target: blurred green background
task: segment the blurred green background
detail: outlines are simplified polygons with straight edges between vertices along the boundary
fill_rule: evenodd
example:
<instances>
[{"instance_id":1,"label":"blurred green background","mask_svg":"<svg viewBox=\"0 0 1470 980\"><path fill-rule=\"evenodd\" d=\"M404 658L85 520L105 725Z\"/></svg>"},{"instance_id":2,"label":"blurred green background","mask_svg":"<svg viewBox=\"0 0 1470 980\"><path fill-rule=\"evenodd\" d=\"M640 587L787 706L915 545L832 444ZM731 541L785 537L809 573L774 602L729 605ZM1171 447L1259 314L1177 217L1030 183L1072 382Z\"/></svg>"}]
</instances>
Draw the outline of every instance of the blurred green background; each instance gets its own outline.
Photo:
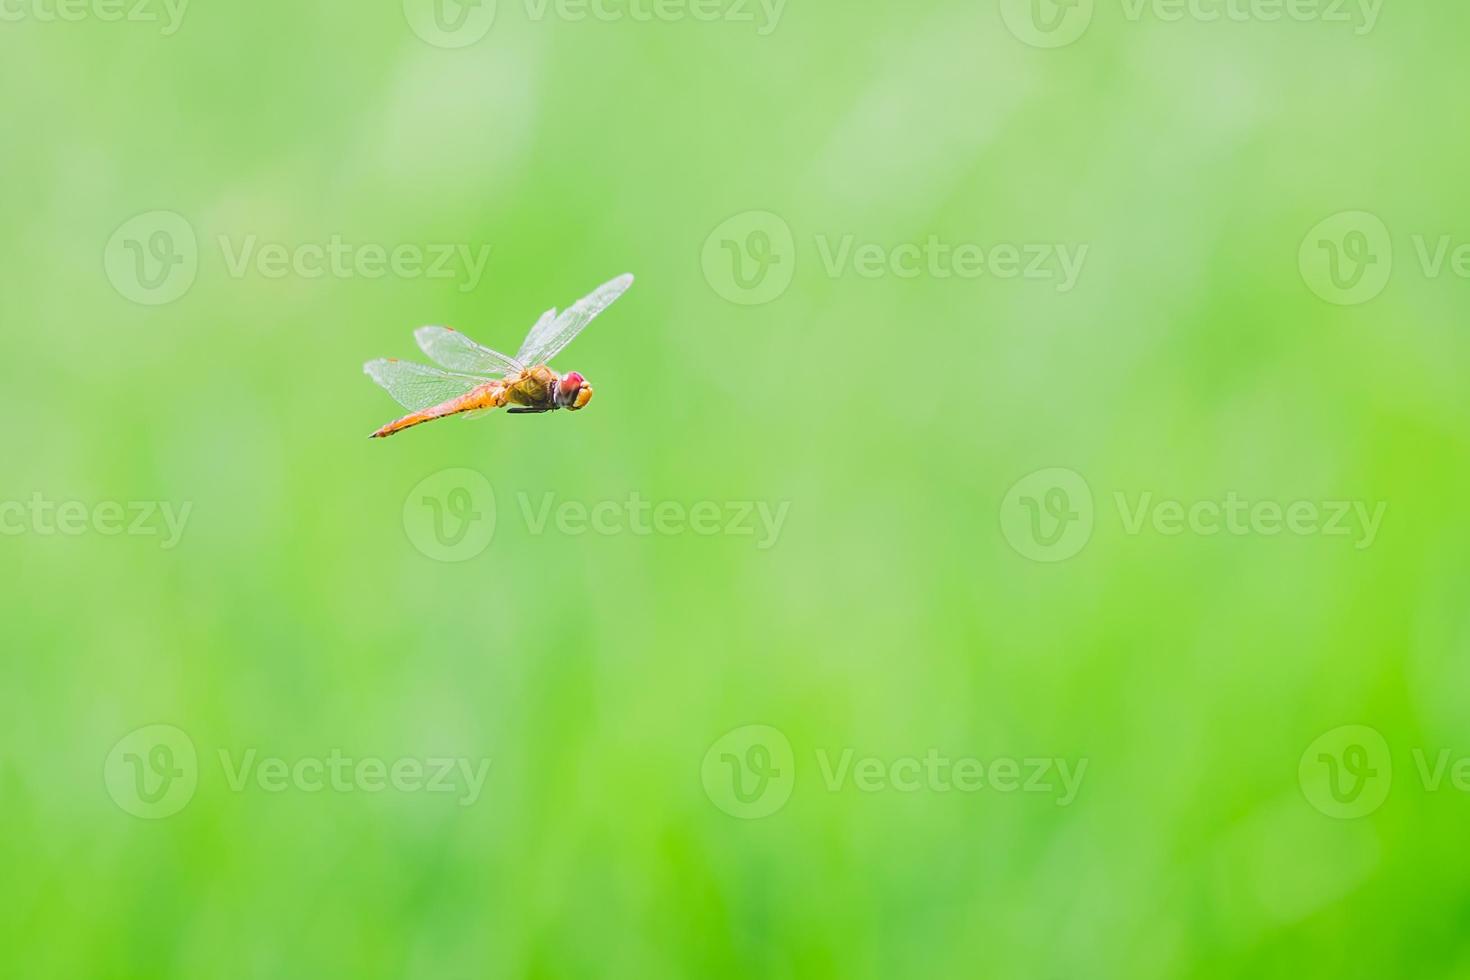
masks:
<instances>
[{"instance_id":1,"label":"blurred green background","mask_svg":"<svg viewBox=\"0 0 1470 980\"><path fill-rule=\"evenodd\" d=\"M1470 750L1466 366L1470 285L1449 258L1470 236L1463 110L1470 9L1386 2L1375 20L1272 19L1266 2L1241 20L1125 3L784 4L606 5L602 17L524 0L483 7L262 3L188 6L172 31L160 0L135 8L10 0L0 21L0 395L4 409L0 728L0 967L14 977L985 977L1470 976L1467 797L1453 775ZM441 322L511 351L538 314L628 270L638 283L554 363L587 374L598 395L580 414L436 422L382 443L364 436L402 412L359 371L374 356L414 356L412 328ZM1132 528L1139 501L1225 501L1386 504L1376 536ZM1008 245L1087 250L1073 288L1005 266ZM482 271L381 270L382 251L490 248ZM1082 777L1076 792L1005 784L1006 760L1057 759ZM478 792L413 784L412 766L441 758L490 767ZM983 249L982 274L911 260L932 242ZM407 785L355 767L339 787L310 776L334 756L401 766ZM154 534L101 533L115 511L150 502ZM937 755L984 771L977 789L910 764ZM356 249L346 271L302 275L335 239ZM664 528L639 530L628 501L664 505ZM855 259L865 244L902 257L899 271ZM744 509L786 510L773 538ZM65 534L36 501L81 515ZM671 521L717 514L712 534ZM160 509L187 517L173 542ZM576 521L604 503L600 530Z\"/></svg>"}]
</instances>

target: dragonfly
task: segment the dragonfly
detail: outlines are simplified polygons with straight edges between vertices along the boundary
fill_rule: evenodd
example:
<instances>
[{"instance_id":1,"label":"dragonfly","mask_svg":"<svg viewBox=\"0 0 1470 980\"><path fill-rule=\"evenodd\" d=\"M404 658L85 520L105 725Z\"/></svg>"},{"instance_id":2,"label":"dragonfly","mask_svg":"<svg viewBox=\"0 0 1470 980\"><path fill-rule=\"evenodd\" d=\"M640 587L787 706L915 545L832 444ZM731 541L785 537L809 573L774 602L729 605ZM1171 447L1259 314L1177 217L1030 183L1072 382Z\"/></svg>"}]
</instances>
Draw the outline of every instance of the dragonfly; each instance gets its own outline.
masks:
<instances>
[{"instance_id":1,"label":"dragonfly","mask_svg":"<svg viewBox=\"0 0 1470 980\"><path fill-rule=\"evenodd\" d=\"M373 432L370 438L384 438L426 422L457 415L477 417L504 406L509 414L539 414L564 409L576 411L586 407L594 391L583 375L575 371L560 375L549 367L550 360L563 350L582 330L630 287L635 278L629 273L605 283L561 313L550 308L535 322L514 358L482 345L449 327L424 326L415 331L416 344L438 367L390 358L368 361L363 371L410 412Z\"/></svg>"}]
</instances>

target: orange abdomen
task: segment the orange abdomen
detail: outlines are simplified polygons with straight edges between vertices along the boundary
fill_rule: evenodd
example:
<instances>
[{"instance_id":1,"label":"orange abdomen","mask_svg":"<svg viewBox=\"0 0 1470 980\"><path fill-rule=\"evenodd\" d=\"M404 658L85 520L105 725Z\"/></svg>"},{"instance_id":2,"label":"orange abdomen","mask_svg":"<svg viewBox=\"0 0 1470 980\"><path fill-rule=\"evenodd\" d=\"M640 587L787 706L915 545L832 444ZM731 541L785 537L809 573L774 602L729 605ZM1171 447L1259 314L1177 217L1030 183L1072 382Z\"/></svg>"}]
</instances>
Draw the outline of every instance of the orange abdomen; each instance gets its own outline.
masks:
<instances>
[{"instance_id":1,"label":"orange abdomen","mask_svg":"<svg viewBox=\"0 0 1470 980\"><path fill-rule=\"evenodd\" d=\"M490 382L476 388L462 396L434 406L412 413L385 425L372 434L370 438L385 438L403 430L426 422L471 411L486 410L502 407L505 403L505 391L501 382Z\"/></svg>"}]
</instances>

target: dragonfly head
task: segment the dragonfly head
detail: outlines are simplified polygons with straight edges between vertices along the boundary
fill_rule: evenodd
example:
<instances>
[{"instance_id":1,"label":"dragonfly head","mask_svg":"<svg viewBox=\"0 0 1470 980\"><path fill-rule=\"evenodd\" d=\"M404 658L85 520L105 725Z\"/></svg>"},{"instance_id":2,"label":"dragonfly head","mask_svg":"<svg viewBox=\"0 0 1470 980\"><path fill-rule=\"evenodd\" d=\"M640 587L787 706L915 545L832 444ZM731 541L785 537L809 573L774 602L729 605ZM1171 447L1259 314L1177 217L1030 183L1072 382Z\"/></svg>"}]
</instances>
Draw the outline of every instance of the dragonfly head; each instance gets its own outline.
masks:
<instances>
[{"instance_id":1,"label":"dragonfly head","mask_svg":"<svg viewBox=\"0 0 1470 980\"><path fill-rule=\"evenodd\" d=\"M565 375L557 382L555 396L555 405L574 411L585 407L593 395L593 388L580 373L573 371Z\"/></svg>"}]
</instances>

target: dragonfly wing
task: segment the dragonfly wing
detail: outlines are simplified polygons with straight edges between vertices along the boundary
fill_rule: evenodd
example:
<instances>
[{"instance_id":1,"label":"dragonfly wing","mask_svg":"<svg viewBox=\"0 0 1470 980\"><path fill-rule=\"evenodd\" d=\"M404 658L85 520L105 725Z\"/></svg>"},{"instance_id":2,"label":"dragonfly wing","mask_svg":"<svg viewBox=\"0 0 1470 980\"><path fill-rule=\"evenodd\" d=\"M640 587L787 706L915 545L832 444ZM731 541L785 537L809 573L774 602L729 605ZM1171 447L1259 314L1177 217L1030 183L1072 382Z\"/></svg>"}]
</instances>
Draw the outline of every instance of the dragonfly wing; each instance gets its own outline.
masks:
<instances>
[{"instance_id":1,"label":"dragonfly wing","mask_svg":"<svg viewBox=\"0 0 1470 980\"><path fill-rule=\"evenodd\" d=\"M450 371L499 377L520 373L525 367L518 360L481 345L453 329L439 326L424 326L415 331L415 338L422 351L435 362Z\"/></svg>"},{"instance_id":2,"label":"dragonfly wing","mask_svg":"<svg viewBox=\"0 0 1470 980\"><path fill-rule=\"evenodd\" d=\"M451 373L412 362L389 359L380 359L364 364L364 371L404 407L413 412L429 408L465 394L487 381L483 378Z\"/></svg>"},{"instance_id":3,"label":"dragonfly wing","mask_svg":"<svg viewBox=\"0 0 1470 980\"><path fill-rule=\"evenodd\" d=\"M524 360L527 356L533 354L544 341L547 334L556 321L558 314L557 309L553 307L542 314L528 333L517 355L517 360L534 367L537 362L533 360L529 361Z\"/></svg>"},{"instance_id":4,"label":"dragonfly wing","mask_svg":"<svg viewBox=\"0 0 1470 980\"><path fill-rule=\"evenodd\" d=\"M617 299L630 287L634 280L633 275L625 274L601 286L557 316L551 310L535 325L523 344L517 359L528 365L545 364L565 347L597 316Z\"/></svg>"}]
</instances>

